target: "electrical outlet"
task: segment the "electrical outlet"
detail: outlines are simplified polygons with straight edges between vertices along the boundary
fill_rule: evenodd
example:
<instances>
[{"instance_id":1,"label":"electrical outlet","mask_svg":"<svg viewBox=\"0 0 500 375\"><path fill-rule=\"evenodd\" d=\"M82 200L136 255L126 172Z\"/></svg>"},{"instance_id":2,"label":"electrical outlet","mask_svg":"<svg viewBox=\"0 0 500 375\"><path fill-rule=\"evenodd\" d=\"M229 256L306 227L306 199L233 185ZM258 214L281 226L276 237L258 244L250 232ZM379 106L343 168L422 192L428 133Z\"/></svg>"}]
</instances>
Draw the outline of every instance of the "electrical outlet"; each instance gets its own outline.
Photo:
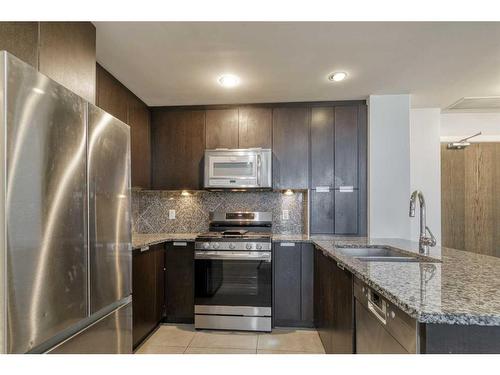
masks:
<instances>
[{"instance_id":1,"label":"electrical outlet","mask_svg":"<svg viewBox=\"0 0 500 375\"><path fill-rule=\"evenodd\" d=\"M176 217L176 211L174 209L170 209L169 212L168 217L170 220L174 220Z\"/></svg>"},{"instance_id":2,"label":"electrical outlet","mask_svg":"<svg viewBox=\"0 0 500 375\"><path fill-rule=\"evenodd\" d=\"M284 220L288 220L290 219L289 214L289 210L282 210L282 219Z\"/></svg>"}]
</instances>

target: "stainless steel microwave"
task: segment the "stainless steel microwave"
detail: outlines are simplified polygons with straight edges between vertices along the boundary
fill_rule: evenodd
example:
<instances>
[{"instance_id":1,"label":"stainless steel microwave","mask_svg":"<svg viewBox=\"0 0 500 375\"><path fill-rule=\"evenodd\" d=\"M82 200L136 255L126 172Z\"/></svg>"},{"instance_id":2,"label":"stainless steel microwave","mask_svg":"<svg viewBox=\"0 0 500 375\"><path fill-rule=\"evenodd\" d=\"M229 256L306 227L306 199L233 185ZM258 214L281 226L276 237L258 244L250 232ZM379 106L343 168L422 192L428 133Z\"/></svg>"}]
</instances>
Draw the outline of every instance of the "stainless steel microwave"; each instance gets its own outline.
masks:
<instances>
[{"instance_id":1,"label":"stainless steel microwave","mask_svg":"<svg viewBox=\"0 0 500 375\"><path fill-rule=\"evenodd\" d=\"M205 151L204 186L207 189L240 189L253 188L268 189L272 187L272 153L270 149L253 148L251 149L214 149Z\"/></svg>"}]
</instances>

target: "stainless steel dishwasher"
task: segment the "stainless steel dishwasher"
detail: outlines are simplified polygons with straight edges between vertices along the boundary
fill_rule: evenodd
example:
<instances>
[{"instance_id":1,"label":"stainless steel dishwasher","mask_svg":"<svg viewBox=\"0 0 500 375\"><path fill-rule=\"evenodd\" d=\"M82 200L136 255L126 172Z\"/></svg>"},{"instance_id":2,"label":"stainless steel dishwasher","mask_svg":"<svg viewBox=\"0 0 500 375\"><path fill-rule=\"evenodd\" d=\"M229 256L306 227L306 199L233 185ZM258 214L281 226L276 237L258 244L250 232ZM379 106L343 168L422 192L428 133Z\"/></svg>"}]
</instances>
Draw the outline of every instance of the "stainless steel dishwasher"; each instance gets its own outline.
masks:
<instances>
[{"instance_id":1,"label":"stainless steel dishwasher","mask_svg":"<svg viewBox=\"0 0 500 375\"><path fill-rule=\"evenodd\" d=\"M356 353L361 354L402 354L417 353L417 345L418 341L417 336L418 332L416 320L412 318L358 279L355 279L354 286L356 327Z\"/></svg>"}]
</instances>

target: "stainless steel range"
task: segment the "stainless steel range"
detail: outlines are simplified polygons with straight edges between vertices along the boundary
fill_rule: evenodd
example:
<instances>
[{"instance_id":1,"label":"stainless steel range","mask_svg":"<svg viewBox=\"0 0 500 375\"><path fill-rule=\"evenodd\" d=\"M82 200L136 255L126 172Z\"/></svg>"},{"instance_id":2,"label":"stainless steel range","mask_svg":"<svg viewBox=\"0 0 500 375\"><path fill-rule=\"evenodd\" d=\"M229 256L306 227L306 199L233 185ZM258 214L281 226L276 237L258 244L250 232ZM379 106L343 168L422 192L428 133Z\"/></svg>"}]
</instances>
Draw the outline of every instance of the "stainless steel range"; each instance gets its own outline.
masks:
<instances>
[{"instance_id":1,"label":"stainless steel range","mask_svg":"<svg viewBox=\"0 0 500 375\"><path fill-rule=\"evenodd\" d=\"M271 249L272 217L271 212L212 212L210 216L210 232L198 236L195 243L195 329L218 329L260 331L271 331L272 291L272 253Z\"/></svg>"}]
</instances>

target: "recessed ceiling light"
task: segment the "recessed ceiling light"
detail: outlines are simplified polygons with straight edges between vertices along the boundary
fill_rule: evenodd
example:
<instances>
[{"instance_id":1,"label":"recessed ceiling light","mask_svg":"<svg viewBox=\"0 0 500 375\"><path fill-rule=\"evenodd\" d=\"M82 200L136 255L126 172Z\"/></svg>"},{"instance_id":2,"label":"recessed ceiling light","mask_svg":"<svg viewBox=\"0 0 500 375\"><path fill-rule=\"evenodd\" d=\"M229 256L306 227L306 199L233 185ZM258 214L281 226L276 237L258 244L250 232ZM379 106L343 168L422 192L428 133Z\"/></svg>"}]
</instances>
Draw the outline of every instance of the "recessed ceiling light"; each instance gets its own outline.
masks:
<instances>
[{"instance_id":1,"label":"recessed ceiling light","mask_svg":"<svg viewBox=\"0 0 500 375\"><path fill-rule=\"evenodd\" d=\"M219 84L224 87L228 88L232 88L236 86L240 83L240 79L238 76L231 74L225 74L221 76L220 76L218 80Z\"/></svg>"},{"instance_id":2,"label":"recessed ceiling light","mask_svg":"<svg viewBox=\"0 0 500 375\"><path fill-rule=\"evenodd\" d=\"M328 78L331 81L338 82L342 81L347 77L347 73L343 72L334 72L329 75Z\"/></svg>"}]
</instances>

